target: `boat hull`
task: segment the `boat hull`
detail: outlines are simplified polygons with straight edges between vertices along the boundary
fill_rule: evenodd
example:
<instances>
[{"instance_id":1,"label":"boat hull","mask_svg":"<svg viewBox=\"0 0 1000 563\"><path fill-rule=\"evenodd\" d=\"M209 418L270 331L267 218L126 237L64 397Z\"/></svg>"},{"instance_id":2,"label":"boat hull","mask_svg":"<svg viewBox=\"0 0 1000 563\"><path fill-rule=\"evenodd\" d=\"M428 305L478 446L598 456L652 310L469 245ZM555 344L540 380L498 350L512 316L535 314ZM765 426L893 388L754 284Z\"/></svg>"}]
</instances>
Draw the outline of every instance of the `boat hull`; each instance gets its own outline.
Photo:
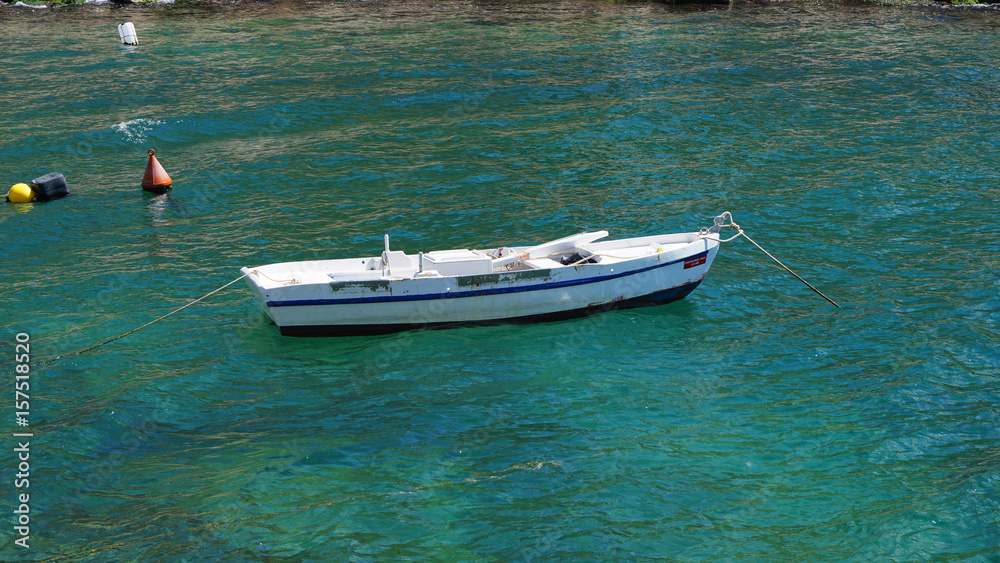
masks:
<instances>
[{"instance_id":1,"label":"boat hull","mask_svg":"<svg viewBox=\"0 0 1000 563\"><path fill-rule=\"evenodd\" d=\"M342 324L278 326L281 335L305 337L340 336L360 336L379 335L414 330L431 330L478 326L492 326L508 324L529 324L567 320L615 310L665 304L682 299L692 292L701 282L697 281L682 286L660 291L649 295L581 308L520 316L482 320L448 321L432 321L401 323L385 323L346 325Z\"/></svg>"},{"instance_id":2,"label":"boat hull","mask_svg":"<svg viewBox=\"0 0 1000 563\"><path fill-rule=\"evenodd\" d=\"M267 285L258 270L244 269L249 283L263 309L285 336L336 336L381 334L418 329L433 329L462 326L530 323L569 319L617 309L664 304L684 298L697 287L709 269L718 249L718 241L696 238L669 251L641 255L633 259L601 263L462 276L380 278L339 281L332 273L325 281L297 282L281 286ZM648 244L646 239L631 239Z\"/></svg>"}]
</instances>

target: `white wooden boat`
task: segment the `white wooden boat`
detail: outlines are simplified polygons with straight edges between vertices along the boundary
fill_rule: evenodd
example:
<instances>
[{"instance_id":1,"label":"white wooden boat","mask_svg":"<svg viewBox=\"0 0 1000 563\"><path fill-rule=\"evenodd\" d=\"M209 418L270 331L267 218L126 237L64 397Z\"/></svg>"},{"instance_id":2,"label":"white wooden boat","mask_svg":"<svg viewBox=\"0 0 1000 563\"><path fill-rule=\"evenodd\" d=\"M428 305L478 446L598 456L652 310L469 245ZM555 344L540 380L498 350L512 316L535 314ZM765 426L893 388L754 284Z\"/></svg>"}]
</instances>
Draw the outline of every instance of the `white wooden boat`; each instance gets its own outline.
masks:
<instances>
[{"instance_id":1,"label":"white wooden boat","mask_svg":"<svg viewBox=\"0 0 1000 563\"><path fill-rule=\"evenodd\" d=\"M481 324L534 322L565 319L613 309L661 304L684 298L699 285L711 265L719 247L718 230L721 223L717 217L715 227L697 232L658 235L603 241L607 231L581 233L535 246L501 247L483 250L456 249L413 254L390 250L387 235L382 256L372 257L280 263L241 269L261 307L285 335L308 336L380 334L412 329Z\"/></svg>"}]
</instances>

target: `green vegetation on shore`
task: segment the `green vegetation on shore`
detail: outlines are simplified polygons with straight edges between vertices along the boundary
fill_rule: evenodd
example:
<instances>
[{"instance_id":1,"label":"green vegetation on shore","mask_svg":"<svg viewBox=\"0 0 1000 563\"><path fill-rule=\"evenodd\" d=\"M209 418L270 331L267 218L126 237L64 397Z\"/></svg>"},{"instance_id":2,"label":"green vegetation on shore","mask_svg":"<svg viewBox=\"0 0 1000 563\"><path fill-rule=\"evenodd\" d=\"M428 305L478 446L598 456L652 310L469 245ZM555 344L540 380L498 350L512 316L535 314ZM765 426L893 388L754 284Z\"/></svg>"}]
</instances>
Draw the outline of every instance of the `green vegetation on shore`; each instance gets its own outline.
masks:
<instances>
[{"instance_id":1,"label":"green vegetation on shore","mask_svg":"<svg viewBox=\"0 0 1000 563\"><path fill-rule=\"evenodd\" d=\"M758 7L772 5L795 5L803 0L580 0L580 4L617 4L621 5L638 4L645 4L725 6L736 7ZM1000 0L813 0L808 3L832 6L970 6L1000 5ZM32 6L67 7L85 4L85 0L0 0L5 6L20 3ZM220 0L177 0L170 5L179 6L216 5ZM110 0L112 5L155 5L158 0ZM271 0L230 0L224 3L231 5L243 3L248 4L271 3ZM532 3L534 0L505 0L512 4ZM385 0L402 2L407 0Z\"/></svg>"}]
</instances>

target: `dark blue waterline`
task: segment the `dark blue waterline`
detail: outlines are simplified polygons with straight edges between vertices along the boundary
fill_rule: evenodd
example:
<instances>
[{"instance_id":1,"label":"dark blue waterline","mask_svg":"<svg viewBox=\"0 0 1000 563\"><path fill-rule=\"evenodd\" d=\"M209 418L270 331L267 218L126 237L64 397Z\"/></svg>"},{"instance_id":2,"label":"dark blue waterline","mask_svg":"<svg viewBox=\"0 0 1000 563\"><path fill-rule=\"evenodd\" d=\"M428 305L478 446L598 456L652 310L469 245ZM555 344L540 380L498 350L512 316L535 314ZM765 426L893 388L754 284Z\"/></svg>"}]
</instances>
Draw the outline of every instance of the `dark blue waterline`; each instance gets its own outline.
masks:
<instances>
[{"instance_id":1,"label":"dark blue waterline","mask_svg":"<svg viewBox=\"0 0 1000 563\"><path fill-rule=\"evenodd\" d=\"M474 321L413 323L346 325L308 325L279 327L281 334L287 336L317 337L326 336L364 336L395 333L411 330L433 330L479 326L490 326L510 324L530 324L573 319L615 310L665 304L682 299L692 292L702 281L694 282L633 298L605 304L564 311L498 319Z\"/></svg>"}]
</instances>

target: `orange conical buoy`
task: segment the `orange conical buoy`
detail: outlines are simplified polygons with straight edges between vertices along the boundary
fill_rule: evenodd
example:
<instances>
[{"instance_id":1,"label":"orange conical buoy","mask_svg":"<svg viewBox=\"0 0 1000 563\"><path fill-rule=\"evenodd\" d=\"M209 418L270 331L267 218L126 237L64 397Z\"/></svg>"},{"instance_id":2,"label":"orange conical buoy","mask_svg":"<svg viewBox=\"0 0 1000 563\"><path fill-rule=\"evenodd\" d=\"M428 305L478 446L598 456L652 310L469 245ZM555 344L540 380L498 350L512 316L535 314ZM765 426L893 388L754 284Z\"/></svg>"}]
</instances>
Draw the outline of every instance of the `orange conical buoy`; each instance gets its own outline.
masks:
<instances>
[{"instance_id":1,"label":"orange conical buoy","mask_svg":"<svg viewBox=\"0 0 1000 563\"><path fill-rule=\"evenodd\" d=\"M150 191L156 193L162 193L171 188L172 181L170 177L155 157L153 148L148 150L149 158L141 186L143 190Z\"/></svg>"}]
</instances>

